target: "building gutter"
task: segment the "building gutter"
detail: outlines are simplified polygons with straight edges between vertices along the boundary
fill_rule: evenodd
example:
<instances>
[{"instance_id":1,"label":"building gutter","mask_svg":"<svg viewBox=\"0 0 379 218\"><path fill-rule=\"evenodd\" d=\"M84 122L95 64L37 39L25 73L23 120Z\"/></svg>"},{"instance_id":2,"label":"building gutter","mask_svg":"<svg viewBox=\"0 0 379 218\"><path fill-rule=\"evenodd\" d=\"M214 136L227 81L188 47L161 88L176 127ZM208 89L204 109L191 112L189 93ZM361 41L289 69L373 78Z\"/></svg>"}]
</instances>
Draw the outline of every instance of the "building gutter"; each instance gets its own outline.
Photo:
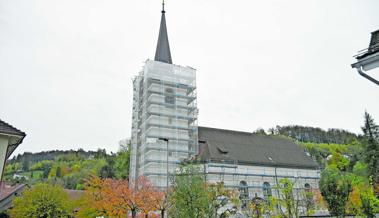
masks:
<instances>
[{"instance_id":1,"label":"building gutter","mask_svg":"<svg viewBox=\"0 0 379 218\"><path fill-rule=\"evenodd\" d=\"M351 65L353 67L351 68L356 68L359 74L363 77L376 84L377 85L379 85L379 81L368 75L365 72L376 68L379 67L379 52L374 53L366 57L357 57L358 62Z\"/></svg>"},{"instance_id":2,"label":"building gutter","mask_svg":"<svg viewBox=\"0 0 379 218\"><path fill-rule=\"evenodd\" d=\"M363 71L362 66L358 66L360 67L356 67L357 70L360 75L369 80L377 85L379 85L379 81L373 78L368 75Z\"/></svg>"}]
</instances>

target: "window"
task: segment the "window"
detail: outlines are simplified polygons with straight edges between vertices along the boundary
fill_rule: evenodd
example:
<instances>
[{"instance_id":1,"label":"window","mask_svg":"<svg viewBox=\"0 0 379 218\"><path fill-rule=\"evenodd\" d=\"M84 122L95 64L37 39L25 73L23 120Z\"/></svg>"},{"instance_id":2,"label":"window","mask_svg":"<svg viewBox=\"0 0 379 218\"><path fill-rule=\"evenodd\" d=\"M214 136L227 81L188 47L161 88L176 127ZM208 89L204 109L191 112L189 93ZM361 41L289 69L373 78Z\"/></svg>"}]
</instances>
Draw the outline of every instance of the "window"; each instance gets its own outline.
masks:
<instances>
[{"instance_id":1,"label":"window","mask_svg":"<svg viewBox=\"0 0 379 218\"><path fill-rule=\"evenodd\" d=\"M249 200L249 195L248 186L246 181L240 181L239 187L239 191L240 195L239 197L241 201L241 206L242 208L246 208Z\"/></svg>"},{"instance_id":2,"label":"window","mask_svg":"<svg viewBox=\"0 0 379 218\"><path fill-rule=\"evenodd\" d=\"M272 193L270 184L268 182L264 182L263 185L263 194L265 199L267 199L272 196Z\"/></svg>"},{"instance_id":3,"label":"window","mask_svg":"<svg viewBox=\"0 0 379 218\"><path fill-rule=\"evenodd\" d=\"M171 104L175 104L175 100L174 91L172 88L166 88L165 91L165 103Z\"/></svg>"}]
</instances>

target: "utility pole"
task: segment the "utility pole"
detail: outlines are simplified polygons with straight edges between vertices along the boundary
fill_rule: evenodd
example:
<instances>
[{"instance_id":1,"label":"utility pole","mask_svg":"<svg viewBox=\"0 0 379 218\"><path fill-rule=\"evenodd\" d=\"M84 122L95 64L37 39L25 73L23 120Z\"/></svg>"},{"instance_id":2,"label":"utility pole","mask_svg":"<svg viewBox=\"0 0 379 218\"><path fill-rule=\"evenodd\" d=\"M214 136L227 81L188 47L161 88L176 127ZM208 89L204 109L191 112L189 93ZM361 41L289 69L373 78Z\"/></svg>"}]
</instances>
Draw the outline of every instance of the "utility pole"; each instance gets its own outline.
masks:
<instances>
[{"instance_id":1,"label":"utility pole","mask_svg":"<svg viewBox=\"0 0 379 218\"><path fill-rule=\"evenodd\" d=\"M166 142L166 191L168 194L169 180L169 164L168 166L169 162L169 139L167 138L160 138L158 139Z\"/></svg>"}]
</instances>

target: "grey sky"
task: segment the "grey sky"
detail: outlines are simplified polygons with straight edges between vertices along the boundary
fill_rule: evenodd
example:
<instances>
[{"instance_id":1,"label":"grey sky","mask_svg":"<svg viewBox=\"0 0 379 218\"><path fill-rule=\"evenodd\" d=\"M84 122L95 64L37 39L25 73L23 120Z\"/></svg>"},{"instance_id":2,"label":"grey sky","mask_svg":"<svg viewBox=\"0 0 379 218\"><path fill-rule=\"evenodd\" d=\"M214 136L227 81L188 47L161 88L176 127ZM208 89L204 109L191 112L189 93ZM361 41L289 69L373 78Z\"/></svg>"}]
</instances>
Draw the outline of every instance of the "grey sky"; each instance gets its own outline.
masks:
<instances>
[{"instance_id":1,"label":"grey sky","mask_svg":"<svg viewBox=\"0 0 379 218\"><path fill-rule=\"evenodd\" d=\"M362 124L364 109L368 110L379 123L379 87L359 76L350 66L356 51L368 47L370 32L379 28L378 0L309 0L273 1L239 0L235 1L217 0L193 0L189 1L167 0L167 22L172 55L175 64L192 66L197 69L199 125L239 130L252 131L260 127L267 128L277 125L299 124L324 128L342 128L358 133ZM17 152L81 148L94 150L100 147L116 151L120 139L130 136L132 97L132 77L138 73L145 60L154 56L160 21L160 0L67 0L63 1L41 0L0 0L0 117L29 134Z\"/></svg>"}]
</instances>

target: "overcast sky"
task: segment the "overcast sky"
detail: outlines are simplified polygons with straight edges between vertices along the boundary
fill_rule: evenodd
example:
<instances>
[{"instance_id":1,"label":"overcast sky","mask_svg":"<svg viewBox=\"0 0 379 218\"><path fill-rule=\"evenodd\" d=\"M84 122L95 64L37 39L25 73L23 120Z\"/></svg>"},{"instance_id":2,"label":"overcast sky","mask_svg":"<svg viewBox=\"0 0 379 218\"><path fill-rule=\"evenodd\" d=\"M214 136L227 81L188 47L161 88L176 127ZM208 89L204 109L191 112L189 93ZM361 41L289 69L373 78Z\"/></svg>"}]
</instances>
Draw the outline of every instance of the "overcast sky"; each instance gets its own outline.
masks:
<instances>
[{"instance_id":1,"label":"overcast sky","mask_svg":"<svg viewBox=\"0 0 379 218\"><path fill-rule=\"evenodd\" d=\"M371 32L379 28L378 0L264 0L205 0L167 0L166 4L168 32L173 60L175 64L194 67L197 71L199 125L237 130L252 131L260 127L265 129L278 125L296 124L325 128L340 128L359 133L363 120L363 114L366 109L379 122L379 87L361 77L349 65L355 61L352 56L359 50L368 47ZM145 60L154 57L159 28L161 4L160 0L66 0L62 1L44 0L0 0L0 117L28 134L16 152L83 148L88 151L103 148L114 151L118 150L118 141L130 136L132 100L132 79L142 67ZM379 79L379 70L373 72Z\"/></svg>"}]
</instances>

